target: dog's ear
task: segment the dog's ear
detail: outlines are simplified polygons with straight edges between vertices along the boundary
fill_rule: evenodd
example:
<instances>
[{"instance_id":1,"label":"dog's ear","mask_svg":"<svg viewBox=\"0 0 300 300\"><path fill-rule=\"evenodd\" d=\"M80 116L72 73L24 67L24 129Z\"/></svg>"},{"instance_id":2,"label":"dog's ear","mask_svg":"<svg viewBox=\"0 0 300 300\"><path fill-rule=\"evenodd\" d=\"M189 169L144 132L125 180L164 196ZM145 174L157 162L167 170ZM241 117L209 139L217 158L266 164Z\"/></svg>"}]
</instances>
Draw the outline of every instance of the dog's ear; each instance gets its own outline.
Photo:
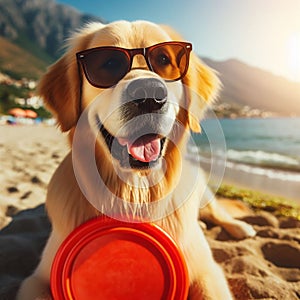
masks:
<instances>
[{"instance_id":1,"label":"dog's ear","mask_svg":"<svg viewBox=\"0 0 300 300\"><path fill-rule=\"evenodd\" d=\"M68 51L66 54L49 68L47 72L41 79L39 83L37 92L43 99L46 106L54 115L57 119L62 131L69 131L76 123L79 116L79 111L80 83L75 54L74 57L70 57L70 53Z\"/></svg>"},{"instance_id":2,"label":"dog's ear","mask_svg":"<svg viewBox=\"0 0 300 300\"><path fill-rule=\"evenodd\" d=\"M68 41L67 50L63 57L51 66L46 74L41 79L38 86L37 92L43 99L47 108L54 114L57 119L62 131L67 131L75 126L80 115L80 88L80 77L77 64L76 53L88 48L90 42L93 37L95 32L103 29L105 25L98 22L88 23L78 31L74 33Z\"/></svg>"},{"instance_id":3,"label":"dog's ear","mask_svg":"<svg viewBox=\"0 0 300 300\"><path fill-rule=\"evenodd\" d=\"M202 118L206 109L213 103L217 96L220 88L220 82L216 74L212 69L207 66L192 52L190 58L189 68L187 74L182 80L185 85L186 96L188 101L188 111L189 125L192 131L197 132L201 132L200 121Z\"/></svg>"},{"instance_id":4,"label":"dog's ear","mask_svg":"<svg viewBox=\"0 0 300 300\"><path fill-rule=\"evenodd\" d=\"M220 82L216 74L216 72L204 64L197 55L193 52L191 52L188 72L182 80L185 86L185 90L187 99L186 108L188 111L188 119L189 125L192 131L197 132L201 132L200 121L208 105L212 103L214 99L216 99L220 86ZM166 25L160 25L163 30L165 30L172 40L176 40L178 41L183 40L180 34L170 27Z\"/></svg>"}]
</instances>

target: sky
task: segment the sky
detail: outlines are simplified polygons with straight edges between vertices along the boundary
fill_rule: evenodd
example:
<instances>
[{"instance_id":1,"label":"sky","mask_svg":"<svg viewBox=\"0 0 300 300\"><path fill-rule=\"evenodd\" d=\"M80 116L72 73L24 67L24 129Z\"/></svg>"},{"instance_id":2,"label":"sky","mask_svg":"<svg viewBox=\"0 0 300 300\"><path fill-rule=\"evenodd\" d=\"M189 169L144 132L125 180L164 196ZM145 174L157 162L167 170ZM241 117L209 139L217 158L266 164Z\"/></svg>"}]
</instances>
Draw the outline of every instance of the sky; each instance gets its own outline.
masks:
<instances>
[{"instance_id":1,"label":"sky","mask_svg":"<svg viewBox=\"0 0 300 300\"><path fill-rule=\"evenodd\" d=\"M132 0L128 1L116 0L57 0L57 2L70 5L83 12L98 16L109 22L123 19L130 21L145 19L157 23L162 23L170 25L182 34L186 40L192 42L195 50L200 56L219 61L235 58L253 66L258 67L300 83L300 0Z\"/></svg>"}]
</instances>

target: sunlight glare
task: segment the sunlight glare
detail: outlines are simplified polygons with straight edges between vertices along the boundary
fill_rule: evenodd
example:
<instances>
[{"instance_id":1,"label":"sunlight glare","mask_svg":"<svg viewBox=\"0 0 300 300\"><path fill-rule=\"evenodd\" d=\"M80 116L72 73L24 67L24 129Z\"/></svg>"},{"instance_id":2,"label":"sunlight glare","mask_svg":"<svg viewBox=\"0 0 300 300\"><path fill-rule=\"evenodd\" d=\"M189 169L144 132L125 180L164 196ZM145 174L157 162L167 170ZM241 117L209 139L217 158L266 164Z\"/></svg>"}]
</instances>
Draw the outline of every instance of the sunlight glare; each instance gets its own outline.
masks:
<instances>
[{"instance_id":1,"label":"sunlight glare","mask_svg":"<svg viewBox=\"0 0 300 300\"><path fill-rule=\"evenodd\" d=\"M289 60L289 67L291 79L295 81L300 81L300 32L291 35L288 42Z\"/></svg>"}]
</instances>

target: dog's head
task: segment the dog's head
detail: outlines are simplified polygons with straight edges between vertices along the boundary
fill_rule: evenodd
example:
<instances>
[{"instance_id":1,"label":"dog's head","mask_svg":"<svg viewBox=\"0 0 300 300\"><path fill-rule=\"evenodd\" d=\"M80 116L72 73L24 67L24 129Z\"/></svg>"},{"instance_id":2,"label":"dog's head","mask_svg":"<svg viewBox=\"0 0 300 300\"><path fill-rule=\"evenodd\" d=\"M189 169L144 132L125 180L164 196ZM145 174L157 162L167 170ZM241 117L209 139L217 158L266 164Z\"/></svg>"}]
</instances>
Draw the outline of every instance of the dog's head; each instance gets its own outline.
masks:
<instances>
[{"instance_id":1,"label":"dog's head","mask_svg":"<svg viewBox=\"0 0 300 300\"><path fill-rule=\"evenodd\" d=\"M181 37L170 28L143 21L129 22L121 21L106 25L95 23L90 24L77 33L70 39L68 50L64 56L52 66L42 79L39 86L39 92L48 107L56 116L62 131L68 131L74 129L81 114L85 109L89 109L89 124L97 134L97 141L103 150L102 158L117 161L121 169L140 170L151 169L158 165L162 157L167 157L174 146L170 141L174 136L176 129L178 134L178 123L186 129L188 128L199 133L200 127L199 122L206 105L214 99L218 86L218 81L214 73L200 61L198 57L192 52L191 44L182 41Z\"/></svg>"}]
</instances>

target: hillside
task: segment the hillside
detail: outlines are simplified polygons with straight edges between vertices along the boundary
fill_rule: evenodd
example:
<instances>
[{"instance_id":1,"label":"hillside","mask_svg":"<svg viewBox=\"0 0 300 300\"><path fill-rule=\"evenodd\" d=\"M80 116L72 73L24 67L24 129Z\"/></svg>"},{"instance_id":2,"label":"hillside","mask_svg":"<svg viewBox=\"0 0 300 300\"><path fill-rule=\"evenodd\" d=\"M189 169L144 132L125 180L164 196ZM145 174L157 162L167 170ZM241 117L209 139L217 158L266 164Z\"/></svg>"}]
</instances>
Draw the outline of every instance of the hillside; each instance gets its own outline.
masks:
<instances>
[{"instance_id":1,"label":"hillside","mask_svg":"<svg viewBox=\"0 0 300 300\"><path fill-rule=\"evenodd\" d=\"M233 59L221 62L214 61L207 58L203 60L211 67L218 71L221 80L223 84L223 89L221 95L221 102L232 103L242 106L250 106L254 108L275 112L286 115L300 115L300 83L296 83L261 69L250 66L240 61Z\"/></svg>"},{"instance_id":2,"label":"hillside","mask_svg":"<svg viewBox=\"0 0 300 300\"><path fill-rule=\"evenodd\" d=\"M0 66L1 72L5 73L14 78L21 78L21 77L37 79L40 76L48 63L40 59L33 55L29 52L6 39L0 36Z\"/></svg>"}]
</instances>

